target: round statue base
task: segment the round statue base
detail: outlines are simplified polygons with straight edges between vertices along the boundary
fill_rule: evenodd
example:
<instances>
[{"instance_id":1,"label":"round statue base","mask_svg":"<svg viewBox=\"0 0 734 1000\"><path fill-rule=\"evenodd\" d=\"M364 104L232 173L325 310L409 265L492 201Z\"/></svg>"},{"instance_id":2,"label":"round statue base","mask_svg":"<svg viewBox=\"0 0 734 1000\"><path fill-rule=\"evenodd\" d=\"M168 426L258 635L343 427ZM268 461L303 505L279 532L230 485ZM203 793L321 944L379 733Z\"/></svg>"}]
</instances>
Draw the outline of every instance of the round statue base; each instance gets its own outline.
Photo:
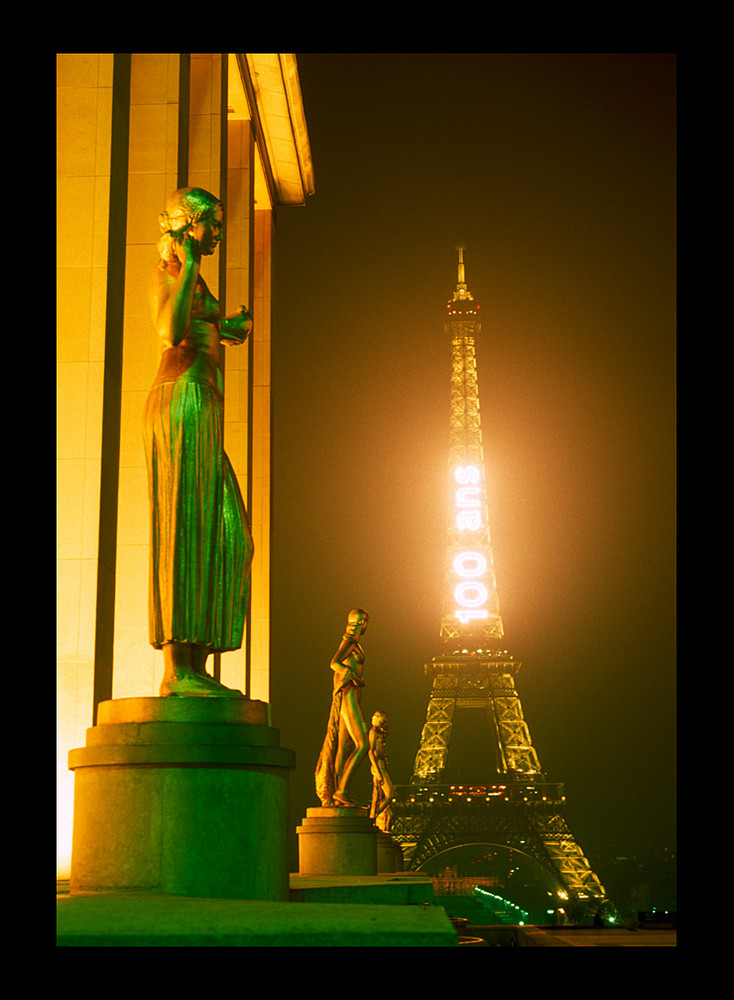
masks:
<instances>
[{"instance_id":1,"label":"round statue base","mask_svg":"<svg viewBox=\"0 0 734 1000\"><path fill-rule=\"evenodd\" d=\"M86 746L69 752L69 767L75 774L74 812L70 882L70 892L145 891L196 897L277 900L288 900L288 771L296 765L293 752L279 746L279 731L269 726L268 704L243 698L168 697L119 699L99 703L97 725L87 731Z\"/></svg>"},{"instance_id":2,"label":"round statue base","mask_svg":"<svg viewBox=\"0 0 734 1000\"><path fill-rule=\"evenodd\" d=\"M377 829L370 818L368 809L359 807L316 807L307 809L306 817L297 829L299 844L299 874L304 875L349 876L377 875Z\"/></svg>"}]
</instances>

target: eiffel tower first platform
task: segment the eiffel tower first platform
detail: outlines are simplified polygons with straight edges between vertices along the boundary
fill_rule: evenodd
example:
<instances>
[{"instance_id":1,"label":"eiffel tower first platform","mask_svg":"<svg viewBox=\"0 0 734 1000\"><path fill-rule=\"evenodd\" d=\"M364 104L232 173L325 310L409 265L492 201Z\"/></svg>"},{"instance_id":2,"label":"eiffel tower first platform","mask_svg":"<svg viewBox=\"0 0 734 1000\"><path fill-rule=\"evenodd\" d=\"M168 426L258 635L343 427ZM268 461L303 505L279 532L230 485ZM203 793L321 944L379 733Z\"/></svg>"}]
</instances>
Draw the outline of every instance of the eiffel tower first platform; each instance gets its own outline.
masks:
<instances>
[{"instance_id":1,"label":"eiffel tower first platform","mask_svg":"<svg viewBox=\"0 0 734 1000\"><path fill-rule=\"evenodd\" d=\"M473 844L497 845L518 850L538 862L555 883L569 918L581 922L601 912L614 916L614 908L565 820L563 784L547 781L532 743L515 682L522 664L502 648L504 631L499 609L487 512L487 492L481 436L475 338L480 329L479 308L465 282L463 248L459 247L458 284L448 305L445 325L452 347L448 490L448 537L443 614L440 633L443 651L424 666L431 683L426 717L409 785L398 786L391 833L402 848L407 870L419 871L433 858L453 848ZM483 709L494 750L494 779L487 784L447 784L446 774L452 735L458 714L465 709Z\"/></svg>"}]
</instances>

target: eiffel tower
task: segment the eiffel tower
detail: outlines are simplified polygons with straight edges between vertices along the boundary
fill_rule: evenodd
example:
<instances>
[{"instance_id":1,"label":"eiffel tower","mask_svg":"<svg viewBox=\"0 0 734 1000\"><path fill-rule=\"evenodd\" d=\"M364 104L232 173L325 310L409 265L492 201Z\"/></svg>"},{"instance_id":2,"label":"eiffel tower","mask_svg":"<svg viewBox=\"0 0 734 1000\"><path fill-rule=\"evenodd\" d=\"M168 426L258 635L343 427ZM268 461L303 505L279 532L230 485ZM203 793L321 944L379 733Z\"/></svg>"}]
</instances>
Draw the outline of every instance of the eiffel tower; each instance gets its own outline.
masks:
<instances>
[{"instance_id":1,"label":"eiffel tower","mask_svg":"<svg viewBox=\"0 0 734 1000\"><path fill-rule=\"evenodd\" d=\"M518 850L534 859L551 875L569 919L583 920L603 910L615 911L563 816L564 785L546 780L530 736L515 683L521 664L502 647L504 631L499 609L488 520L487 493L481 435L475 337L480 332L479 307L466 285L463 247L458 247L458 281L452 299L448 302L445 329L451 340L451 378L448 495L449 517L443 612L440 629L443 651L424 666L432 683L425 720L409 786L398 786L392 834L402 848L406 869L416 871L445 850L468 844L494 844ZM447 784L446 773L454 723L460 710L483 708L494 751L496 773L489 784Z\"/></svg>"}]
</instances>

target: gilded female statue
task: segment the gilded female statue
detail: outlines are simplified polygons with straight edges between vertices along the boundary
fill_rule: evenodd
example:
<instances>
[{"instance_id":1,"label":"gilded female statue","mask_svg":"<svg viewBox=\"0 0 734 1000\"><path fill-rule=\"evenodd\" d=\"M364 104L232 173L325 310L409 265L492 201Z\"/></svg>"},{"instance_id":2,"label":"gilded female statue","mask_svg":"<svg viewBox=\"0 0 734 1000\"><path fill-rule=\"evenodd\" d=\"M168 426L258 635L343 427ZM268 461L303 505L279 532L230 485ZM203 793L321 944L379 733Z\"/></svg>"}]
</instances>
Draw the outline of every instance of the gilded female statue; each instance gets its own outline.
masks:
<instances>
[{"instance_id":1,"label":"gilded female statue","mask_svg":"<svg viewBox=\"0 0 734 1000\"><path fill-rule=\"evenodd\" d=\"M164 674L160 696L240 696L240 692L224 687L205 671L208 654L240 648L243 636L253 549L248 519L236 478L223 446L223 378L220 360L221 344L243 344L253 324L245 306L234 317L220 318L219 304L200 275L201 258L214 254L222 234L223 206L215 196L199 188L183 188L173 194L160 218L159 261L151 277L150 296L153 320L162 348L159 369L144 409L144 429L151 514L149 636L151 644L164 653Z\"/></svg>"},{"instance_id":2,"label":"gilded female statue","mask_svg":"<svg viewBox=\"0 0 734 1000\"><path fill-rule=\"evenodd\" d=\"M330 716L326 735L316 769L316 790L323 806L355 807L356 803L347 791L350 780L368 751L368 733L361 706L361 690L364 686L363 672L365 659L364 652L358 640L367 628L369 615L360 608L349 613L346 631L330 665L333 672L333 690Z\"/></svg>"},{"instance_id":3,"label":"gilded female statue","mask_svg":"<svg viewBox=\"0 0 734 1000\"><path fill-rule=\"evenodd\" d=\"M383 712L377 711L372 718L372 727L369 733L369 754L373 784L373 793L370 812L370 816L374 819L375 825L385 833L389 833L392 825L392 807L396 794L395 789L388 772L388 760L386 747L388 732L387 717Z\"/></svg>"}]
</instances>

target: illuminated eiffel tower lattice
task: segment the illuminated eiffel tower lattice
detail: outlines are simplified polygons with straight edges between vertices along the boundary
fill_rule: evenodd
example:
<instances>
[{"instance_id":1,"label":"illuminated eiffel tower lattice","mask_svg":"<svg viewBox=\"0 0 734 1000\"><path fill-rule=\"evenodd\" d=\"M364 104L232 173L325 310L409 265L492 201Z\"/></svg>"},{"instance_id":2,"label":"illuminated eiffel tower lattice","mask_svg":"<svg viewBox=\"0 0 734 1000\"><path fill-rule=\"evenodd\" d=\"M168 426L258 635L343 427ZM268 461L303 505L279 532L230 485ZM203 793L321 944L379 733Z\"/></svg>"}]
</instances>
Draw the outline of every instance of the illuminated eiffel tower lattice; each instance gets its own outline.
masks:
<instances>
[{"instance_id":1,"label":"illuminated eiffel tower lattice","mask_svg":"<svg viewBox=\"0 0 734 1000\"><path fill-rule=\"evenodd\" d=\"M563 817L563 785L547 781L532 743L515 683L521 664L503 648L504 630L499 608L489 528L487 493L481 434L475 336L480 332L479 307L466 286L463 248L459 248L457 288L447 306L445 330L451 341L451 385L448 485L448 538L443 612L440 629L442 652L424 667L432 682L425 721L409 785L399 786L392 835L402 848L407 869L417 871L434 857L452 848L470 844L498 845L522 852L541 864L550 877L573 920L610 906L602 886ZM464 709L483 709L495 760L486 762L492 778L484 784L449 783L446 774L456 716Z\"/></svg>"}]
</instances>

